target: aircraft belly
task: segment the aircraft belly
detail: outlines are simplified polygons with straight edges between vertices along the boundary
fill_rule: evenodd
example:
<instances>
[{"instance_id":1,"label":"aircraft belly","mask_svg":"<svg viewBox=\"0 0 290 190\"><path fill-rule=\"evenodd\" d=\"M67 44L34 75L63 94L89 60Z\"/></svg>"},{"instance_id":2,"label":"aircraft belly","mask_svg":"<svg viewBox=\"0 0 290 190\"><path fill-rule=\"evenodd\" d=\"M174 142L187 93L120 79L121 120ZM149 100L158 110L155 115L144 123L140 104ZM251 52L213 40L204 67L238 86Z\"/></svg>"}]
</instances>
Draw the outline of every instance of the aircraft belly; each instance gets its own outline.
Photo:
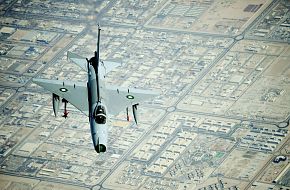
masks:
<instances>
[{"instance_id":1,"label":"aircraft belly","mask_svg":"<svg viewBox=\"0 0 290 190\"><path fill-rule=\"evenodd\" d=\"M90 87L91 102L93 105L96 101L97 103L97 91L96 84L96 80L89 80L88 82Z\"/></svg>"},{"instance_id":2,"label":"aircraft belly","mask_svg":"<svg viewBox=\"0 0 290 190\"><path fill-rule=\"evenodd\" d=\"M91 132L93 144L95 148L95 150L98 145L105 145L103 146L107 147L107 143L108 135L107 128L106 124L97 124L92 117L90 126L91 128Z\"/></svg>"}]
</instances>

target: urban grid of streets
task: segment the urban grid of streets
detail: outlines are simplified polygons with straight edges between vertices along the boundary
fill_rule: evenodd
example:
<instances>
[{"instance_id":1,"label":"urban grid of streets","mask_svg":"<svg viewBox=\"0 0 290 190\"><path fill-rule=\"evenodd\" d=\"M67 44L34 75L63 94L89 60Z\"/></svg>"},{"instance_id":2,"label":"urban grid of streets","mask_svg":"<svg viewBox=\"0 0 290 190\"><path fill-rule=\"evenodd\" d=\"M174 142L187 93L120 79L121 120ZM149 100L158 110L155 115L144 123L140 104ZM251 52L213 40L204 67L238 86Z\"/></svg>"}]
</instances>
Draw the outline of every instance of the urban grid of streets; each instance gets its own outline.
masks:
<instances>
[{"instance_id":1,"label":"urban grid of streets","mask_svg":"<svg viewBox=\"0 0 290 190\"><path fill-rule=\"evenodd\" d=\"M290 103L290 18L289 14L290 2L286 0L218 0L201 0L197 1L169 0L140 1L136 0L115 0L111 1L95 0L78 1L68 0L63 1L41 0L1 0L0 5L0 104L1 108L0 121L0 189L131 189L195 189L199 190L214 189L290 189L290 165L289 160L290 150L289 135ZM140 123L137 127L133 122L126 122L126 110L113 118L109 128L108 152L100 155L93 150L87 118L72 106L68 106L69 116L66 120L62 117L55 118L52 112L52 95L32 82L32 78L42 78L63 80L86 81L86 73L69 61L66 55L68 51L90 58L96 50L97 23L102 26L101 45L101 60L121 61L123 65L106 76L107 83L117 85L160 90L160 96L141 105L139 113Z\"/></svg>"}]
</instances>

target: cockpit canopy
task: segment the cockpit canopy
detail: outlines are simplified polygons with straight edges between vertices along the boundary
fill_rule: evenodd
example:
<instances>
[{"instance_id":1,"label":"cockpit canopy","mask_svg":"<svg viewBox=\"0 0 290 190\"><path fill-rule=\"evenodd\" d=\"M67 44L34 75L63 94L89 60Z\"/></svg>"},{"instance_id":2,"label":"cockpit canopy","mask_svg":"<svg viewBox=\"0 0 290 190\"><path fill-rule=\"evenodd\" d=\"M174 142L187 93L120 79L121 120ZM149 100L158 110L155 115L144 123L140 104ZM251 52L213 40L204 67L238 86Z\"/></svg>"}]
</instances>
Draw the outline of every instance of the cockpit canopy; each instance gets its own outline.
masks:
<instances>
[{"instance_id":1,"label":"cockpit canopy","mask_svg":"<svg viewBox=\"0 0 290 190\"><path fill-rule=\"evenodd\" d=\"M106 111L104 106L102 105L97 105L94 111L94 115L93 116L97 124L105 124L106 122Z\"/></svg>"}]
</instances>

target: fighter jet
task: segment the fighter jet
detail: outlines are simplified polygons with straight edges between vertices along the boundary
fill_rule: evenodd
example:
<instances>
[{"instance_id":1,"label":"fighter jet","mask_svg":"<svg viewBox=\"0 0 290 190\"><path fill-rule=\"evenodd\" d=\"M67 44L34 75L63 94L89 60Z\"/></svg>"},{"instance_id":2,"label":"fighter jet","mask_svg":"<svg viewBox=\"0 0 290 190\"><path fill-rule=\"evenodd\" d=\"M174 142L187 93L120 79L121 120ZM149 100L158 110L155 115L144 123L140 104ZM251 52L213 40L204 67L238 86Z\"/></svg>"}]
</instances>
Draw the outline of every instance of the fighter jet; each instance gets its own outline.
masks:
<instances>
[{"instance_id":1,"label":"fighter jet","mask_svg":"<svg viewBox=\"0 0 290 190\"><path fill-rule=\"evenodd\" d=\"M105 85L105 77L108 72L121 65L120 63L112 62L100 61L100 34L101 30L98 25L98 30L97 51L95 51L94 57L87 59L71 52L66 53L69 59L87 72L88 77L86 82L78 82L54 80L42 79L34 79L32 81L52 93L53 110L56 117L61 103L62 101L64 104L64 113L63 117L68 118L67 103L70 103L82 112L89 117L90 129L94 147L97 153L106 152L108 140L108 131L107 127L109 116L119 114L121 111L126 109L127 116L127 120L129 120L129 108L132 107L133 117L137 125L138 122L137 111L140 102L150 99L158 95L158 93L154 91L134 88L130 89L117 86Z\"/></svg>"}]
</instances>

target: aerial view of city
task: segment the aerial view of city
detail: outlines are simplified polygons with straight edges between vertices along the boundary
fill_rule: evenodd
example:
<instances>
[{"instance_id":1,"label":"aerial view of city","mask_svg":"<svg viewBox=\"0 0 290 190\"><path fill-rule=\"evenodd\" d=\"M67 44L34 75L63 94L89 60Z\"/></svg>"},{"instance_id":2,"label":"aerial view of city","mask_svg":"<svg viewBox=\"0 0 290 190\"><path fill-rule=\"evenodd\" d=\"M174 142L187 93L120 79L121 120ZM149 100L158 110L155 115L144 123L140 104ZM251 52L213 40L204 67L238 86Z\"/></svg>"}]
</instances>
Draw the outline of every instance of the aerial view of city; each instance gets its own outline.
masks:
<instances>
[{"instance_id":1,"label":"aerial view of city","mask_svg":"<svg viewBox=\"0 0 290 190\"><path fill-rule=\"evenodd\" d=\"M290 0L88 0L0 0L0 190L117 190L121 189L156 190L290 190L290 8ZM97 153L93 145L88 116L68 102L66 107L62 102L57 117L54 116L53 94L32 81L38 79L85 82L88 80L88 73L69 60L69 52L90 59L97 49L99 25L101 29L100 42L100 63L115 62L121 65L106 73L104 81L109 85L150 90L160 92L154 97L138 104L138 123L134 122L134 117L125 109L115 115L111 115L107 125L108 136L106 152ZM106 107L110 115L110 106ZM68 117L61 117L64 112Z\"/></svg>"}]
</instances>

